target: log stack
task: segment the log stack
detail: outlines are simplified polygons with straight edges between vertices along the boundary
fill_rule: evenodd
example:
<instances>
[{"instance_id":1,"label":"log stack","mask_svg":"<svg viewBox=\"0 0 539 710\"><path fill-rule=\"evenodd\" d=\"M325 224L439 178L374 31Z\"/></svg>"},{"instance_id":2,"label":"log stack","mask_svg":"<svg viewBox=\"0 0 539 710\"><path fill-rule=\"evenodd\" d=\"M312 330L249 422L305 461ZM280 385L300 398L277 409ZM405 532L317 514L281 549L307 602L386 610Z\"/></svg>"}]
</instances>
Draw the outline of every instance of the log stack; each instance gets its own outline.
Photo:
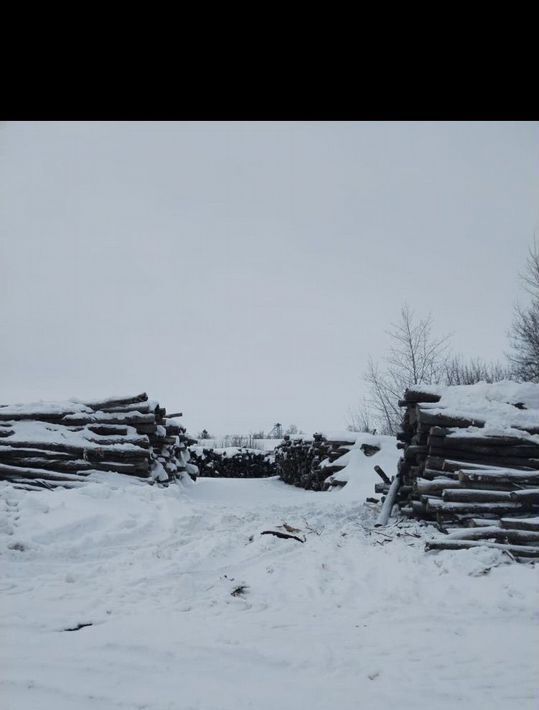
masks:
<instances>
[{"instance_id":1,"label":"log stack","mask_svg":"<svg viewBox=\"0 0 539 710\"><path fill-rule=\"evenodd\" d=\"M215 449L198 446L190 446L191 461L198 467L198 475L202 477L237 478L257 478L268 477L276 475L276 470L272 452L266 452L259 450L240 447L228 447Z\"/></svg>"},{"instance_id":2,"label":"log stack","mask_svg":"<svg viewBox=\"0 0 539 710\"><path fill-rule=\"evenodd\" d=\"M427 544L429 549L458 549L483 544L506 547L514 556L527 557L539 556L539 385L506 383L450 387L416 387L407 390L400 404L404 409L401 431L397 435L403 454L399 462L397 476L390 486L387 482L376 485L376 491L391 497L405 515L434 522L447 536Z\"/></svg>"},{"instance_id":3,"label":"log stack","mask_svg":"<svg viewBox=\"0 0 539 710\"><path fill-rule=\"evenodd\" d=\"M333 486L342 485L334 475L346 467L346 463L336 461L350 451L355 442L355 436L341 433L336 435L316 433L311 439L307 438L285 436L283 442L275 449L275 460L278 474L283 481L289 484L311 490L320 491L328 490Z\"/></svg>"},{"instance_id":4,"label":"log stack","mask_svg":"<svg viewBox=\"0 0 539 710\"><path fill-rule=\"evenodd\" d=\"M170 420L182 415L177 413L167 416L166 409L143 394L84 402L76 401L10 405L0 405L0 480L8 480L19 486L32 489L77 486L93 472L114 472L140 478L152 483L156 481L163 485L195 470L189 463L188 446L194 442L187 434L185 428Z\"/></svg>"}]
</instances>

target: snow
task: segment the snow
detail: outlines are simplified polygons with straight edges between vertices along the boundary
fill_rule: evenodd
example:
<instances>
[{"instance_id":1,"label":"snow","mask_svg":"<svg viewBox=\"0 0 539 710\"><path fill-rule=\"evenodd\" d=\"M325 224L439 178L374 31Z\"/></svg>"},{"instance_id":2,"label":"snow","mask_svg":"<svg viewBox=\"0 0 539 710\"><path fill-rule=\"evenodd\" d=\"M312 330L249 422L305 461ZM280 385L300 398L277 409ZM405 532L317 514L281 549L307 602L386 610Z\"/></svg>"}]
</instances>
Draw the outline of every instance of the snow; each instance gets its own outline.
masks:
<instances>
[{"instance_id":1,"label":"snow","mask_svg":"<svg viewBox=\"0 0 539 710\"><path fill-rule=\"evenodd\" d=\"M42 401L31 403L4 405L0 405L0 413L3 419L12 416L24 415L49 416L61 416L66 414L81 413L93 413L93 410L88 406L74 400L68 402L64 401L58 402L46 401Z\"/></svg>"},{"instance_id":2,"label":"snow","mask_svg":"<svg viewBox=\"0 0 539 710\"><path fill-rule=\"evenodd\" d=\"M451 709L535 709L539 685L537 674L538 569L528 564L509 564L501 551L480 546L470 550L424 553L424 542L430 529L415 523L373 531L376 507L363 503L362 473L394 455L389 443L379 436L383 450L369 458L356 446L348 468L349 484L337 492L317 493L290 487L276 479L202 479L161 489L120 476L105 476L78 489L30 493L0 482L0 639L0 699L8 710L297 710L323 710ZM301 530L305 544L259 533L285 523Z\"/></svg>"},{"instance_id":3,"label":"snow","mask_svg":"<svg viewBox=\"0 0 539 710\"><path fill-rule=\"evenodd\" d=\"M397 464L402 452L396 448L396 439L390 436L374 435L366 433L354 433L355 443L351 450L328 465L337 464L346 464L345 468L335 474L333 478L339 481L347 482L345 486L338 492L341 497L352 500L361 501L374 495L374 485L381 482L380 477L374 471L374 465L380 466L389 478L397 474ZM364 444L378 447L380 451L367 457L361 448Z\"/></svg>"}]
</instances>

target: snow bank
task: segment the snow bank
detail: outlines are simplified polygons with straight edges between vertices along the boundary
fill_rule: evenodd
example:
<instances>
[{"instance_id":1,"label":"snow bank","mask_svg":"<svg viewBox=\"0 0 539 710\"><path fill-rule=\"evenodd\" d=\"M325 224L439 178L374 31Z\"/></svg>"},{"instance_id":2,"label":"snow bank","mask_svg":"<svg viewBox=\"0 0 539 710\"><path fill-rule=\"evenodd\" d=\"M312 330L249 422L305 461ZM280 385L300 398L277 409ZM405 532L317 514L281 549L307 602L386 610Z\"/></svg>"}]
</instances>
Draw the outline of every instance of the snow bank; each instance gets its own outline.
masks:
<instances>
[{"instance_id":1,"label":"snow bank","mask_svg":"<svg viewBox=\"0 0 539 710\"><path fill-rule=\"evenodd\" d=\"M0 481L0 695L3 707L24 710L286 710L296 709L439 710L535 710L539 687L535 662L539 653L537 605L538 567L509 564L499 551L484 549L426 554L420 525L372 531L374 508L346 498L348 486L336 494L305 491L274 480L201 479L188 488L180 484L159 490L121 476L108 477L77 490L28 493ZM305 543L259 534L286 523L301 530ZM365 459L369 467L388 449L378 436L383 451Z\"/></svg>"},{"instance_id":2,"label":"snow bank","mask_svg":"<svg viewBox=\"0 0 539 710\"><path fill-rule=\"evenodd\" d=\"M396 447L396 438L391 436L373 435L366 433L356 433L354 446L349 452L334 462L335 464L346 463L346 467L337 473L333 478L346 483L344 487L337 489L339 496L348 500L355 500L362 503L367 497L372 497L374 493L374 485L382 480L374 470L374 466L379 465L389 478L397 474L397 465L401 452ZM379 448L379 451L369 456L361 449L365 445Z\"/></svg>"}]
</instances>

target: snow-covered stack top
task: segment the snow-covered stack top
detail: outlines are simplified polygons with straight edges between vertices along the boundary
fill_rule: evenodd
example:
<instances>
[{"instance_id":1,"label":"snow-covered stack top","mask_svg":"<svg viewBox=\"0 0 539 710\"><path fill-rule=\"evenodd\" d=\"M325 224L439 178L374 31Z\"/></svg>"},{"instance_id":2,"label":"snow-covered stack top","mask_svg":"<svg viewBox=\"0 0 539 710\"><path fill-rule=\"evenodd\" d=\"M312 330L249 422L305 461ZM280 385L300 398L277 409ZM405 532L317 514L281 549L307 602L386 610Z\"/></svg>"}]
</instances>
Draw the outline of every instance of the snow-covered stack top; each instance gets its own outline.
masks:
<instances>
[{"instance_id":1,"label":"snow-covered stack top","mask_svg":"<svg viewBox=\"0 0 539 710\"><path fill-rule=\"evenodd\" d=\"M441 386L435 385L415 385L405 393L405 403L419 400L421 396L429 395L438 401L422 402L418 405L422 411L436 417L462 420L463 425L467 422L474 425L469 426L470 434L477 435L479 429L482 436L516 436L522 438L536 438L539 433L539 384L504 381L490 384L482 382L471 385ZM463 435L463 429L458 434Z\"/></svg>"}]
</instances>

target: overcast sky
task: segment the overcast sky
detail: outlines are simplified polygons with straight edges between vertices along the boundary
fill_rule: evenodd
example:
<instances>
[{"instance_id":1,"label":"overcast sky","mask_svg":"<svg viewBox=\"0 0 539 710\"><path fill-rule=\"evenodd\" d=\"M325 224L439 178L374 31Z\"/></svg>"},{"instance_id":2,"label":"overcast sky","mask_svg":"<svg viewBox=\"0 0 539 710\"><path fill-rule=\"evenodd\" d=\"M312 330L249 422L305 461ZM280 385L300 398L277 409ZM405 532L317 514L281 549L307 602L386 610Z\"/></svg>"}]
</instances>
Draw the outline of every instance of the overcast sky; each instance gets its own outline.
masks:
<instances>
[{"instance_id":1,"label":"overcast sky","mask_svg":"<svg viewBox=\"0 0 539 710\"><path fill-rule=\"evenodd\" d=\"M294 423L310 433L320 428L342 428L365 389L362 378L369 355L382 356L387 348L387 331L405 301L420 315L431 313L439 333L453 332L453 347L469 355L503 359L513 306L522 293L518 276L539 225L539 125L530 123L134 123L14 123L0 127L1 193L1 300L0 390L3 403L147 391L170 409L182 409L188 429L227 433L268 430L274 422Z\"/></svg>"}]
</instances>

